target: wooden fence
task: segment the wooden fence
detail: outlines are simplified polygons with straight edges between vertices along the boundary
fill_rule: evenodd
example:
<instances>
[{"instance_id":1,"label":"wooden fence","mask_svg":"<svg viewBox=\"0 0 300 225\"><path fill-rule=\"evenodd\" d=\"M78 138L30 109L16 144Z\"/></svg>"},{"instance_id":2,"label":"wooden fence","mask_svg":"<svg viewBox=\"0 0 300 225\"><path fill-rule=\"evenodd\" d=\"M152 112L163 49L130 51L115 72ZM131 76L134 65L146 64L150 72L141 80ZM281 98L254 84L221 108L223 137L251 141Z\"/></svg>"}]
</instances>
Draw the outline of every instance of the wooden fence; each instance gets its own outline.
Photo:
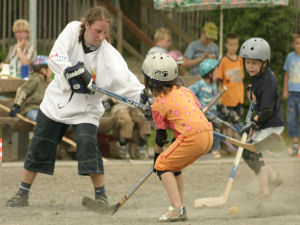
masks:
<instances>
[{"instance_id":1,"label":"wooden fence","mask_svg":"<svg viewBox=\"0 0 300 225\"><path fill-rule=\"evenodd\" d=\"M115 25L114 31L114 38L120 40L121 38L121 43L117 43L119 51L122 46L130 52L130 54L141 60L149 48L149 41L146 39L152 39L155 30L159 27L167 27L172 31L173 44L174 48L184 50L189 42L200 37L201 28L205 21L211 18L205 18L204 13L200 11L180 13L175 11L169 12L157 10L153 9L153 0L37 0L37 45L38 53L48 53L57 37L67 23L73 20L80 20L87 9L97 4L107 6L107 2L115 3L118 2L124 12L112 10L117 15L114 21ZM14 21L20 18L29 19L29 0L0 0L0 49L6 49L15 42L12 27ZM290 6L300 8L300 0L290 0L294 4ZM132 30L125 26L130 23L142 30L137 31L136 28ZM295 22L298 26L298 30L300 30L300 16L298 14ZM139 32L141 36L146 35L143 37L137 38ZM119 28L122 27L122 31L118 32Z\"/></svg>"}]
</instances>

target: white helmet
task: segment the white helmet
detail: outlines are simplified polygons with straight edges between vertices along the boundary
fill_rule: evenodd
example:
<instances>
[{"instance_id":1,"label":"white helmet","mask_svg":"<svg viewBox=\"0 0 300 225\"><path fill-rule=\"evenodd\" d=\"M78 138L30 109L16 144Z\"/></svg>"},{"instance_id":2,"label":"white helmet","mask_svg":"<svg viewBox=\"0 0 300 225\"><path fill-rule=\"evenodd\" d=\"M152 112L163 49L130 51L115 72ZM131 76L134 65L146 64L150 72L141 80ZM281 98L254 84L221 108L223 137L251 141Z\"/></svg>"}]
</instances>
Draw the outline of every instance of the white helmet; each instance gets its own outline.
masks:
<instances>
[{"instance_id":1,"label":"white helmet","mask_svg":"<svg viewBox=\"0 0 300 225\"><path fill-rule=\"evenodd\" d=\"M146 57L146 58L143 63L142 67L142 71L145 77L150 80L153 84L153 87L163 87L165 82L171 81L176 79L178 75L178 69L176 61L170 56L168 54L162 53L155 53Z\"/></svg>"},{"instance_id":2,"label":"white helmet","mask_svg":"<svg viewBox=\"0 0 300 225\"><path fill-rule=\"evenodd\" d=\"M243 43L240 49L240 56L243 58L257 59L270 62L270 47L268 43L268 42L261 38L255 37L257 38L253 38L249 39Z\"/></svg>"}]
</instances>

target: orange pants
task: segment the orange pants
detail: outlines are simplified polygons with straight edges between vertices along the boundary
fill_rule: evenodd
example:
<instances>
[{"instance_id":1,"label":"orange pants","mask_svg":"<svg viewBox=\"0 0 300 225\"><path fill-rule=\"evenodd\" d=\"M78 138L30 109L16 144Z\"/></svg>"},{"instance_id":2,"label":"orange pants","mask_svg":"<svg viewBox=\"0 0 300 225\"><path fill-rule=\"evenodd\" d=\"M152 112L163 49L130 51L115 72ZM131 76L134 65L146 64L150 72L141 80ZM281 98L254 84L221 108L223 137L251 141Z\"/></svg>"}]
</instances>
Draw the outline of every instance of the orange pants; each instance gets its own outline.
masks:
<instances>
[{"instance_id":1,"label":"orange pants","mask_svg":"<svg viewBox=\"0 0 300 225\"><path fill-rule=\"evenodd\" d=\"M159 156L155 164L155 169L159 171L164 171L168 170L173 172L180 171L186 167L191 164L197 159L208 152L212 146L213 140L213 131L207 131L188 136L181 135L177 137L175 141L163 152Z\"/></svg>"}]
</instances>

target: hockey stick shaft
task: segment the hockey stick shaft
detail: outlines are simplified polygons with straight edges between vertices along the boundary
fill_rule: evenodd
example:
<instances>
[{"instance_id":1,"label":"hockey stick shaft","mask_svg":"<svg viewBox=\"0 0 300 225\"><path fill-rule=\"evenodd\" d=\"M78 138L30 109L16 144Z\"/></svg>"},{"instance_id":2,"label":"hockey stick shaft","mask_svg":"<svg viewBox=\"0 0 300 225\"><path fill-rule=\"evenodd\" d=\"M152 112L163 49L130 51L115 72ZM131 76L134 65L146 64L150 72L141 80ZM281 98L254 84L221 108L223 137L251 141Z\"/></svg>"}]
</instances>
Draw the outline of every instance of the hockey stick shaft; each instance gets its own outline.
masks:
<instances>
[{"instance_id":1,"label":"hockey stick shaft","mask_svg":"<svg viewBox=\"0 0 300 225\"><path fill-rule=\"evenodd\" d=\"M149 109L150 109L150 107L141 103L137 102L126 97L122 96L110 91L99 87L94 84L92 86L92 90L95 92L102 94L104 94L108 96L118 100L133 107L138 107L144 110Z\"/></svg>"},{"instance_id":2,"label":"hockey stick shaft","mask_svg":"<svg viewBox=\"0 0 300 225\"><path fill-rule=\"evenodd\" d=\"M232 168L228 182L227 182L225 190L221 196L219 197L203 198L197 199L194 201L194 205L196 208L201 207L209 207L220 206L226 204L227 201L232 188L232 186L240 160L242 156L243 151L243 147L239 147L235 157L234 163ZM255 103L251 102L246 118L246 123L249 123L251 118L252 113L254 108L254 104ZM241 142L246 142L248 135L244 132L242 135ZM252 130L251 132L251 136L253 134Z\"/></svg>"}]
</instances>

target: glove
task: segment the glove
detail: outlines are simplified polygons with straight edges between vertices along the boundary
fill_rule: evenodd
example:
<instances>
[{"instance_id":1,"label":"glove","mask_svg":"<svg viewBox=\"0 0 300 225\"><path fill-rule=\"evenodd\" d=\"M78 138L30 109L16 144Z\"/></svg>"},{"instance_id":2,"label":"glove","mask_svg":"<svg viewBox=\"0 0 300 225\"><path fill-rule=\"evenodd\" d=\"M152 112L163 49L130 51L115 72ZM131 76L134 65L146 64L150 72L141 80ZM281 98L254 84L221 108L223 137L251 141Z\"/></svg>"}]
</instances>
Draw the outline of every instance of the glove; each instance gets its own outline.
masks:
<instances>
[{"instance_id":1,"label":"glove","mask_svg":"<svg viewBox=\"0 0 300 225\"><path fill-rule=\"evenodd\" d=\"M94 91L92 91L92 84L94 83L91 75L84 67L84 63L82 62L78 62L75 66L69 67L65 69L64 74L64 75L69 83L69 84L71 88L72 92L83 94L94 94Z\"/></svg>"},{"instance_id":2,"label":"glove","mask_svg":"<svg viewBox=\"0 0 300 225\"><path fill-rule=\"evenodd\" d=\"M20 112L20 106L16 104L14 104L13 107L12 106L10 113L9 111L9 116L14 117L16 117L16 114Z\"/></svg>"},{"instance_id":3,"label":"glove","mask_svg":"<svg viewBox=\"0 0 300 225\"><path fill-rule=\"evenodd\" d=\"M146 90L144 89L140 96L140 103L145 104L148 102L148 97L146 93Z\"/></svg>"},{"instance_id":4,"label":"glove","mask_svg":"<svg viewBox=\"0 0 300 225\"><path fill-rule=\"evenodd\" d=\"M153 118L152 117L152 113L150 108L148 108L144 110L144 115L146 119L152 120Z\"/></svg>"},{"instance_id":5,"label":"glove","mask_svg":"<svg viewBox=\"0 0 300 225\"><path fill-rule=\"evenodd\" d=\"M240 118L236 111L232 110L229 110L228 120L234 123L236 123L240 122Z\"/></svg>"},{"instance_id":6,"label":"glove","mask_svg":"<svg viewBox=\"0 0 300 225\"><path fill-rule=\"evenodd\" d=\"M256 125L256 123L252 121L248 123L242 128L241 133L242 133L246 132L248 134L251 129L255 129Z\"/></svg>"},{"instance_id":7,"label":"glove","mask_svg":"<svg viewBox=\"0 0 300 225\"><path fill-rule=\"evenodd\" d=\"M103 105L106 111L110 110L114 104L114 103L112 99L108 99L108 100L102 102Z\"/></svg>"},{"instance_id":8,"label":"glove","mask_svg":"<svg viewBox=\"0 0 300 225\"><path fill-rule=\"evenodd\" d=\"M211 113L207 113L206 116L207 119L212 123L215 128L217 128L222 129L223 127L222 121L216 116L215 115Z\"/></svg>"},{"instance_id":9,"label":"glove","mask_svg":"<svg viewBox=\"0 0 300 225\"><path fill-rule=\"evenodd\" d=\"M155 167L154 167L157 159L160 154L161 153L156 153L154 149L154 157L153 170L155 174L156 172L156 171Z\"/></svg>"}]
</instances>

